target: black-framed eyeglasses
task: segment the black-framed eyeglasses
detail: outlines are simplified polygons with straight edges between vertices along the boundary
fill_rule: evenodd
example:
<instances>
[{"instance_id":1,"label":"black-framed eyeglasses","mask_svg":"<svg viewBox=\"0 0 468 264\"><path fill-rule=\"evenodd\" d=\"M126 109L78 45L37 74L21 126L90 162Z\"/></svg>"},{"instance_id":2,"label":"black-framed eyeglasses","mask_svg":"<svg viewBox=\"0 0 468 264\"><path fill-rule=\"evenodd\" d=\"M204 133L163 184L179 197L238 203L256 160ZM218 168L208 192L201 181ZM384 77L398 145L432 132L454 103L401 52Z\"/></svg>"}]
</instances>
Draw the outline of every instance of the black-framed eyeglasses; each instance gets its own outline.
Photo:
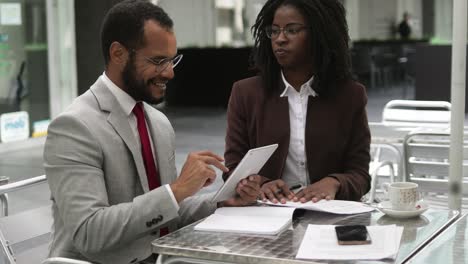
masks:
<instances>
[{"instance_id":1,"label":"black-framed eyeglasses","mask_svg":"<svg viewBox=\"0 0 468 264\"><path fill-rule=\"evenodd\" d=\"M274 39L278 38L282 31L286 38L293 38L297 36L300 32L308 28L310 28L306 26L301 24L289 24L282 28L277 26L270 25L272 26L268 26L265 28L265 32L268 38L273 39Z\"/></svg>"}]
</instances>

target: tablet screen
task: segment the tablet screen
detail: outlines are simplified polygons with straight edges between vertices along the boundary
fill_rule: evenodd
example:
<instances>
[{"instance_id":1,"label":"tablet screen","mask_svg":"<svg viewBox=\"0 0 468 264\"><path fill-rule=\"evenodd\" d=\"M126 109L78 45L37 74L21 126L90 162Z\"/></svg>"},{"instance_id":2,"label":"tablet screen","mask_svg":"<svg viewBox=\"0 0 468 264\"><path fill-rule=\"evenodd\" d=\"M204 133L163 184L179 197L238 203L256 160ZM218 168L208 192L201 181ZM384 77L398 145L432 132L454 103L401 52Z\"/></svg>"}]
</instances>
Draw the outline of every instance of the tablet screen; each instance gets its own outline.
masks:
<instances>
[{"instance_id":1,"label":"tablet screen","mask_svg":"<svg viewBox=\"0 0 468 264\"><path fill-rule=\"evenodd\" d=\"M271 156L278 146L277 144L270 145L252 149L249 150L243 158L230 176L225 182L213 198L213 202L225 201L226 200L235 197L236 192L235 190L239 181L253 174L258 174L258 173Z\"/></svg>"}]
</instances>

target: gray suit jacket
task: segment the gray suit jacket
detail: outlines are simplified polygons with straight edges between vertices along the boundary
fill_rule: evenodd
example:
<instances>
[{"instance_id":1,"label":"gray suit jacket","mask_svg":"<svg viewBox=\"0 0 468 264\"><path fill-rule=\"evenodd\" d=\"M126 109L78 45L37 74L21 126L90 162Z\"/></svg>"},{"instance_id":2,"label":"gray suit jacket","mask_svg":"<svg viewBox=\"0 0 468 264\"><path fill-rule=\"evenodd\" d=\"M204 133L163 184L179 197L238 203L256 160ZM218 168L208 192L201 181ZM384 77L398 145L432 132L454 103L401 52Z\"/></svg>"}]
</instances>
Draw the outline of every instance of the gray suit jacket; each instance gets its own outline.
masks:
<instances>
[{"instance_id":1,"label":"gray suit jacket","mask_svg":"<svg viewBox=\"0 0 468 264\"><path fill-rule=\"evenodd\" d=\"M180 211L176 209L166 188L162 187L149 191L148 184L141 152L126 116L114 96L99 78L88 91L74 100L70 107L50 124L44 152L45 169L52 196L54 225L49 257L68 257L100 263L133 263L146 258L151 254L151 241L159 237L159 228L168 226L171 230L206 216L215 210L216 204L211 202L210 195L191 197L180 204ZM162 184L172 183L177 177L174 152L174 131L166 116L157 110L146 105L148 124L155 146L158 167Z\"/></svg>"}]
</instances>

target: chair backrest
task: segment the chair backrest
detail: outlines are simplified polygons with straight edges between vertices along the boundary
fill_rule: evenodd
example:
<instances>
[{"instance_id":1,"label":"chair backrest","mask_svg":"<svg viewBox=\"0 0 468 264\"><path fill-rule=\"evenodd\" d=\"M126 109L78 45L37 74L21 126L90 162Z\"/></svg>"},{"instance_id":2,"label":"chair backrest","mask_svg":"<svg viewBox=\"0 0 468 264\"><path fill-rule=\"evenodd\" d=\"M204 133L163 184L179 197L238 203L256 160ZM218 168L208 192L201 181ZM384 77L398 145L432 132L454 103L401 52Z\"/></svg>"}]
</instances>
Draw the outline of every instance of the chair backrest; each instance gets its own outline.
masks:
<instances>
[{"instance_id":1,"label":"chair backrest","mask_svg":"<svg viewBox=\"0 0 468 264\"><path fill-rule=\"evenodd\" d=\"M428 192L449 194L449 188L448 180L449 170L449 165L450 135L448 131L438 130L440 131L412 131L405 137L404 144L405 176L405 180L418 183L420 187L421 191ZM465 131L465 138L463 150L464 161L463 164L463 184L462 188L464 196L468 195L468 159L468 135Z\"/></svg>"},{"instance_id":2,"label":"chair backrest","mask_svg":"<svg viewBox=\"0 0 468 264\"><path fill-rule=\"evenodd\" d=\"M450 121L451 104L449 102L441 101L429 101L407 100L392 100L385 105L382 115L382 124L389 126L414 127L449 127Z\"/></svg>"}]
</instances>

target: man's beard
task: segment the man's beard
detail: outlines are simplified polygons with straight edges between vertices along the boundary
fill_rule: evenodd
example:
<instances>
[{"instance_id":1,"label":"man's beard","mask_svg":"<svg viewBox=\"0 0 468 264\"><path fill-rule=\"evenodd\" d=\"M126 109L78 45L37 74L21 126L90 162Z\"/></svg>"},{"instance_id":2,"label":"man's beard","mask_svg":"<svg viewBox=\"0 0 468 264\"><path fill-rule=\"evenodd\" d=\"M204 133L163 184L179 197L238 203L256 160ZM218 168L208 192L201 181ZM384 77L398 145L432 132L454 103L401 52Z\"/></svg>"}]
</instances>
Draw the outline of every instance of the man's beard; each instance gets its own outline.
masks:
<instances>
[{"instance_id":1,"label":"man's beard","mask_svg":"<svg viewBox=\"0 0 468 264\"><path fill-rule=\"evenodd\" d=\"M150 80L145 84L144 80L138 80L136 77L136 67L134 61L134 56L130 56L129 60L128 60L122 73L122 78L125 86L124 89L131 97L137 101L143 101L149 104L158 104L164 101L164 97L156 98L151 94L149 86L150 84Z\"/></svg>"}]
</instances>

